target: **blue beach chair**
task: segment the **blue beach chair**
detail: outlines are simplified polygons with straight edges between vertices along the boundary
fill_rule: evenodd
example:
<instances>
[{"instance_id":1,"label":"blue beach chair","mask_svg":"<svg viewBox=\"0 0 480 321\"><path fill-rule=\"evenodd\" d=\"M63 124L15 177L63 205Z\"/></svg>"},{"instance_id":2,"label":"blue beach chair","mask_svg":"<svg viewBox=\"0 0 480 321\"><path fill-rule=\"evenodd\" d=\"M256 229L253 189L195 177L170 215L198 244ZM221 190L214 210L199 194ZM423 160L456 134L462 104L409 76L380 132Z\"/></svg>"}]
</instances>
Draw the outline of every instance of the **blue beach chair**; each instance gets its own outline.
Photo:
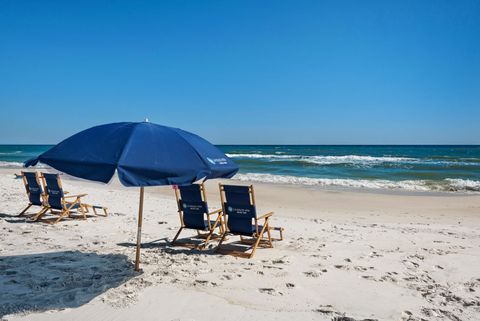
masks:
<instances>
[{"instance_id":1,"label":"blue beach chair","mask_svg":"<svg viewBox=\"0 0 480 321\"><path fill-rule=\"evenodd\" d=\"M268 247L272 248L273 246L271 234L270 219L274 212L269 212L258 217L257 215L254 192L253 186L236 186L219 184L221 200L227 228L221 239L216 251L222 251L221 246L227 234L240 235L240 243L250 245L251 253L245 252L231 251L227 253L237 256L252 258L258 246ZM276 228L282 233L283 228ZM248 236L251 239L243 239Z\"/></svg>"},{"instance_id":2,"label":"blue beach chair","mask_svg":"<svg viewBox=\"0 0 480 321\"><path fill-rule=\"evenodd\" d=\"M41 175L44 185L46 197L46 203L44 209L32 218L34 221L38 221L49 209L53 213L57 212L58 218L52 224L56 224L65 217L69 217L73 210L76 210L81 213L83 219L86 219L87 205L81 202L81 198L88 194L72 195L65 195L66 193L63 189L59 174L42 173Z\"/></svg>"},{"instance_id":3,"label":"blue beach chair","mask_svg":"<svg viewBox=\"0 0 480 321\"><path fill-rule=\"evenodd\" d=\"M41 211L44 209L45 195L42 185L38 176L37 172L25 172L21 171L21 177L23 181L29 201L29 203L27 206L18 216L23 216L26 212L31 206L38 206L42 207Z\"/></svg>"},{"instance_id":4,"label":"blue beach chair","mask_svg":"<svg viewBox=\"0 0 480 321\"><path fill-rule=\"evenodd\" d=\"M216 237L214 233L217 228L220 230L220 236L224 230L224 226L222 218L222 210L220 209L210 212L207 204L205 188L204 184L193 184L191 185L174 187L180 219L181 226L174 238L171 245L175 245L178 238L183 229L190 229L197 230L197 237L206 239L198 246L192 244L182 243L182 245L189 247L196 247L203 249L211 239ZM216 219L212 220L212 215L217 215Z\"/></svg>"}]
</instances>

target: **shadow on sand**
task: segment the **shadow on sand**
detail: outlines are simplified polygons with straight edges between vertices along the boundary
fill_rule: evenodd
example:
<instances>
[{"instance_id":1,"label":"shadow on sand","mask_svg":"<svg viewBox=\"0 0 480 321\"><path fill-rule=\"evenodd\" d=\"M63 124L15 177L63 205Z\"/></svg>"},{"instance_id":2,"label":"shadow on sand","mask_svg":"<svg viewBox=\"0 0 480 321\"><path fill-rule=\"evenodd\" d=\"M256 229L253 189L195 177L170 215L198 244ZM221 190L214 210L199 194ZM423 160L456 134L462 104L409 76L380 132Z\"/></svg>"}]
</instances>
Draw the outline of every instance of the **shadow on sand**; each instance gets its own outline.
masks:
<instances>
[{"instance_id":1,"label":"shadow on sand","mask_svg":"<svg viewBox=\"0 0 480 321\"><path fill-rule=\"evenodd\" d=\"M209 255L230 255L236 257L248 258L253 241L250 239L246 240L230 241L232 240L226 237L221 249L217 248L218 240L214 240L209 243L205 249L200 249L196 246L203 244L203 239L194 237L178 239L175 245L172 245L170 241L166 238L145 242L141 244L141 249L160 249L165 252L172 255L179 254L196 255L194 254ZM123 247L136 247L136 243L126 242L118 243L116 244ZM259 246L260 250L263 246Z\"/></svg>"},{"instance_id":2,"label":"shadow on sand","mask_svg":"<svg viewBox=\"0 0 480 321\"><path fill-rule=\"evenodd\" d=\"M7 314L25 311L33 312L54 309L74 308L85 304L109 289L117 287L136 275L131 264L125 255L113 254L102 255L94 253L85 253L77 251L66 251L62 252L44 253L25 255L0 257L0 314L0 318Z\"/></svg>"}]
</instances>

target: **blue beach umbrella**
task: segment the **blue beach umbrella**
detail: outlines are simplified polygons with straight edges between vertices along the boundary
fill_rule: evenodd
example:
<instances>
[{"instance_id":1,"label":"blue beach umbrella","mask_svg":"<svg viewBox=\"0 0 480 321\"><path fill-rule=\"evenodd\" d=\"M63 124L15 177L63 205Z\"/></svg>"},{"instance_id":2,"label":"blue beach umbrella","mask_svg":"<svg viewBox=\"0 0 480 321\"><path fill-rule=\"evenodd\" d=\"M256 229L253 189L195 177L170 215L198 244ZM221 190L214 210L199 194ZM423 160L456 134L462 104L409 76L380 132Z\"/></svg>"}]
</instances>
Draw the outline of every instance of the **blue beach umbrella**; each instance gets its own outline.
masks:
<instances>
[{"instance_id":1,"label":"blue beach umbrella","mask_svg":"<svg viewBox=\"0 0 480 321\"><path fill-rule=\"evenodd\" d=\"M150 186L190 184L201 179L230 178L239 170L238 166L221 151L204 139L196 135L180 129L146 122L125 122L100 125L80 132L68 138L37 157L25 162L24 167L34 166L38 163L46 164L60 171L79 178L106 183L110 181L116 172L121 183L128 187L140 187L140 196L135 269L139 270L140 249L143 206L144 187Z\"/></svg>"}]
</instances>

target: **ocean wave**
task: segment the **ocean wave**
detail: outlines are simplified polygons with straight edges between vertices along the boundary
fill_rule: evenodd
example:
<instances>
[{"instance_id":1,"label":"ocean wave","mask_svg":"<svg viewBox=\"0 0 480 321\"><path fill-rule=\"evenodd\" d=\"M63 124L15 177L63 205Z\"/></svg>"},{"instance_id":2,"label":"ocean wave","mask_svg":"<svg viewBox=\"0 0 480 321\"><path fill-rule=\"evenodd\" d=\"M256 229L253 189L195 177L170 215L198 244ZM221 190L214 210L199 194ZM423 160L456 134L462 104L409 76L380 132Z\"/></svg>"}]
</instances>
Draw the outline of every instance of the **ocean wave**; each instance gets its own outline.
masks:
<instances>
[{"instance_id":1,"label":"ocean wave","mask_svg":"<svg viewBox=\"0 0 480 321\"><path fill-rule=\"evenodd\" d=\"M226 153L226 157L227 156L231 158L263 158L267 159L269 158L273 159L277 158L279 159L296 158L303 157L299 155L292 155L272 154L267 154L247 153L236 153L234 154L230 153Z\"/></svg>"},{"instance_id":2,"label":"ocean wave","mask_svg":"<svg viewBox=\"0 0 480 321\"><path fill-rule=\"evenodd\" d=\"M4 161L0 161L0 168L23 168L23 163L21 162L14 162ZM34 167L39 168L46 168L49 166L42 164L38 164Z\"/></svg>"},{"instance_id":3,"label":"ocean wave","mask_svg":"<svg viewBox=\"0 0 480 321\"><path fill-rule=\"evenodd\" d=\"M10 152L0 152L0 155L16 155L22 153L22 151L14 151Z\"/></svg>"},{"instance_id":4,"label":"ocean wave","mask_svg":"<svg viewBox=\"0 0 480 321\"><path fill-rule=\"evenodd\" d=\"M399 163L412 162L416 160L412 158L383 156L381 157L368 156L350 155L343 156L309 156L301 159L304 161L322 165L335 164L369 164L392 163Z\"/></svg>"},{"instance_id":5,"label":"ocean wave","mask_svg":"<svg viewBox=\"0 0 480 321\"><path fill-rule=\"evenodd\" d=\"M263 182L267 183L286 184L327 187L330 186L356 188L398 190L415 191L440 191L473 192L480 192L480 181L457 179L447 179L440 181L416 180L405 180L397 181L373 179L375 180L359 179L347 179L317 178L303 177L284 175L279 175L256 173L248 173L246 174L238 174L233 178L243 181Z\"/></svg>"},{"instance_id":6,"label":"ocean wave","mask_svg":"<svg viewBox=\"0 0 480 321\"><path fill-rule=\"evenodd\" d=\"M12 162L4 161L0 161L0 167L3 168L16 168L23 167L23 163L19 162Z\"/></svg>"},{"instance_id":7,"label":"ocean wave","mask_svg":"<svg viewBox=\"0 0 480 321\"><path fill-rule=\"evenodd\" d=\"M471 180L467 179L449 179L451 178L444 180L449 183L449 185L454 191L458 190L459 191L473 191L477 192L480 191L480 181Z\"/></svg>"},{"instance_id":8,"label":"ocean wave","mask_svg":"<svg viewBox=\"0 0 480 321\"><path fill-rule=\"evenodd\" d=\"M231 158L244 158L267 159L295 159L305 161L309 161L317 163L325 163L329 164L338 163L370 162L396 162L415 161L415 158L399 157L384 156L380 157L368 156L353 155L335 156L314 156L296 155L274 154L260 154L252 153L244 154L238 153L240 154L225 154Z\"/></svg>"},{"instance_id":9,"label":"ocean wave","mask_svg":"<svg viewBox=\"0 0 480 321\"><path fill-rule=\"evenodd\" d=\"M440 160L420 158L385 156L370 156L354 155L332 156L327 155L325 156L316 155L312 156L300 155L259 154L255 153L240 153L236 154L228 153L227 156L231 158L250 159L260 159L268 161L286 161L301 162L322 165L349 164L362 166L363 165L368 166L386 163L392 163L415 164L419 165L424 164L428 165L449 166L479 166L479 162L451 161Z\"/></svg>"}]
</instances>

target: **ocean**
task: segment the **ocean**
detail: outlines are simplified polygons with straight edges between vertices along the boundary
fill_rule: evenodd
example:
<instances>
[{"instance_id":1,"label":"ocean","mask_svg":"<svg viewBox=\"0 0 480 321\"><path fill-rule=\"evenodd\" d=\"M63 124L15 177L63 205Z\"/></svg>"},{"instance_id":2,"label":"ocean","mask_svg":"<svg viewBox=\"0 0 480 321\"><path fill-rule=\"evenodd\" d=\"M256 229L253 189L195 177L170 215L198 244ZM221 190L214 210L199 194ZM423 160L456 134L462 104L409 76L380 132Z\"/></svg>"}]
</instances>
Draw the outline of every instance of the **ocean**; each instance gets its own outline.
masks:
<instances>
[{"instance_id":1,"label":"ocean","mask_svg":"<svg viewBox=\"0 0 480 321\"><path fill-rule=\"evenodd\" d=\"M480 192L480 146L375 146L365 146L291 145L220 145L219 147L241 167L235 178L240 180L249 181L328 187L338 187L372 189L420 191ZM0 167L20 167L23 161L35 156L48 149L52 145L0 145Z\"/></svg>"}]
</instances>

